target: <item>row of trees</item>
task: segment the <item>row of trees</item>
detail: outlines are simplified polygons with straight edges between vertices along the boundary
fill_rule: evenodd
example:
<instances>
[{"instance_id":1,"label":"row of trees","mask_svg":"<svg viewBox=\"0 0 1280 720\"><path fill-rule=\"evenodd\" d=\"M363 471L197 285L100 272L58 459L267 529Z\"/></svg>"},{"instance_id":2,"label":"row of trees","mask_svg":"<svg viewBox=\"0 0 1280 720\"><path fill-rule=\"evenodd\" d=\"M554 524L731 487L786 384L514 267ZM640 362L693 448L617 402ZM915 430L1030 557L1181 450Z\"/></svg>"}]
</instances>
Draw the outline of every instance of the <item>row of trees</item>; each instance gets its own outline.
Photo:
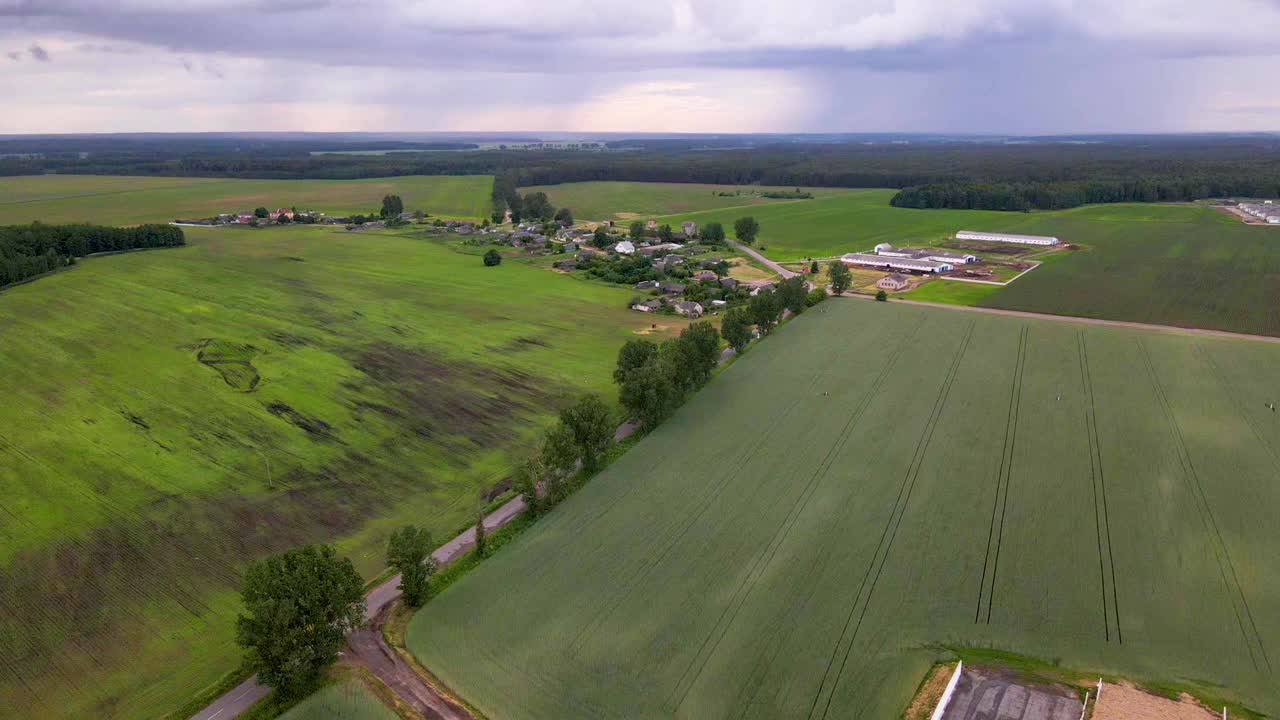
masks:
<instances>
[{"instance_id":1,"label":"row of trees","mask_svg":"<svg viewBox=\"0 0 1280 720\"><path fill-rule=\"evenodd\" d=\"M1048 210L1072 208L1087 204L1129 202L1176 202L1235 195L1254 196L1269 196L1275 188L1259 188L1250 182L1222 183L1174 178L1079 182L1073 181L1053 181L1022 183L988 183L966 182L938 183L907 188L900 191L892 198L891 204L898 207L919 208L978 209L1012 211Z\"/></svg>"},{"instance_id":2,"label":"row of trees","mask_svg":"<svg viewBox=\"0 0 1280 720\"><path fill-rule=\"evenodd\" d=\"M619 352L613 380L618 384L620 405L646 429L651 429L665 419L681 405L687 396L708 381L719 360L720 352L720 334L709 322L697 322L686 327L678 338L658 344L644 339L629 340Z\"/></svg>"},{"instance_id":3,"label":"row of trees","mask_svg":"<svg viewBox=\"0 0 1280 720\"><path fill-rule=\"evenodd\" d=\"M532 192L522 196L517 189L514 176L508 173L496 176L491 196L493 208L491 219L495 223L502 223L507 212L511 212L511 222L516 223L523 221L556 221L566 228L575 222L570 208L554 208L545 192Z\"/></svg>"},{"instance_id":4,"label":"row of trees","mask_svg":"<svg viewBox=\"0 0 1280 720\"><path fill-rule=\"evenodd\" d=\"M30 225L0 226L0 286L11 284L72 263L77 258L97 253L149 248L181 246L185 244L185 235L180 227L156 224L122 228L84 224L57 225L34 223Z\"/></svg>"}]
</instances>

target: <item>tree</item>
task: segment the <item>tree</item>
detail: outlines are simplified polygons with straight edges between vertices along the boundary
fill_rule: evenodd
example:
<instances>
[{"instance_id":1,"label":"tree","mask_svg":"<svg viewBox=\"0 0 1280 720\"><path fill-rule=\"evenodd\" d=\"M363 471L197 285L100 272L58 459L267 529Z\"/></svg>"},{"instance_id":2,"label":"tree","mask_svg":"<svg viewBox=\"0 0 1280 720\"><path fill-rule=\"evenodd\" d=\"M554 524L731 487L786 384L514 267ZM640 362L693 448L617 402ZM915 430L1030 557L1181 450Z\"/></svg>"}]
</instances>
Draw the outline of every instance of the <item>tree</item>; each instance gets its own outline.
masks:
<instances>
[{"instance_id":1,"label":"tree","mask_svg":"<svg viewBox=\"0 0 1280 720\"><path fill-rule=\"evenodd\" d=\"M474 535L474 543L476 555L481 558L487 557L488 551L487 531L484 524L484 516L483 511L479 511L477 517Z\"/></svg>"},{"instance_id":2,"label":"tree","mask_svg":"<svg viewBox=\"0 0 1280 720\"><path fill-rule=\"evenodd\" d=\"M288 224L292 222L287 214L282 213L277 216L277 223L282 224Z\"/></svg>"},{"instance_id":3,"label":"tree","mask_svg":"<svg viewBox=\"0 0 1280 720\"><path fill-rule=\"evenodd\" d=\"M540 456L535 456L525 460L518 468L514 484L515 488L524 500L530 513L536 516L544 510L544 503L538 491L538 485L548 474Z\"/></svg>"},{"instance_id":4,"label":"tree","mask_svg":"<svg viewBox=\"0 0 1280 720\"><path fill-rule=\"evenodd\" d=\"M658 237L665 243L671 243L674 239L674 233L670 224L664 224L658 227Z\"/></svg>"},{"instance_id":5,"label":"tree","mask_svg":"<svg viewBox=\"0 0 1280 720\"><path fill-rule=\"evenodd\" d=\"M582 462L584 469L592 471L596 468L600 455L608 446L614 436L614 425L612 415L609 409L599 397L593 394L587 394L560 413L560 423L567 431L576 455Z\"/></svg>"},{"instance_id":6,"label":"tree","mask_svg":"<svg viewBox=\"0 0 1280 720\"><path fill-rule=\"evenodd\" d=\"M720 333L708 322L697 322L687 326L673 344L679 350L678 358L681 363L679 375L684 381L685 389L692 390L706 383L718 363L720 350Z\"/></svg>"},{"instance_id":7,"label":"tree","mask_svg":"<svg viewBox=\"0 0 1280 720\"><path fill-rule=\"evenodd\" d=\"M486 267L499 266L502 261L502 255L495 249L490 248L483 256L483 262Z\"/></svg>"},{"instance_id":8,"label":"tree","mask_svg":"<svg viewBox=\"0 0 1280 720\"><path fill-rule=\"evenodd\" d=\"M566 207L559 209L555 214L554 219L560 223L564 227L571 227L574 223L574 219L571 210Z\"/></svg>"},{"instance_id":9,"label":"tree","mask_svg":"<svg viewBox=\"0 0 1280 720\"><path fill-rule=\"evenodd\" d=\"M751 322L747 315L746 311L741 308L736 308L729 311L722 322L720 332L728 343L736 352L741 353L749 343L752 337Z\"/></svg>"},{"instance_id":10,"label":"tree","mask_svg":"<svg viewBox=\"0 0 1280 720\"><path fill-rule=\"evenodd\" d=\"M522 215L527 219L532 219L544 221L552 219L555 215L556 211L550 202L547 196L544 192L535 192L524 195L522 204L523 210Z\"/></svg>"},{"instance_id":11,"label":"tree","mask_svg":"<svg viewBox=\"0 0 1280 720\"><path fill-rule=\"evenodd\" d=\"M607 231L603 225L599 225L594 231L592 241L592 245L598 248L602 249L608 246L611 240Z\"/></svg>"},{"instance_id":12,"label":"tree","mask_svg":"<svg viewBox=\"0 0 1280 720\"><path fill-rule=\"evenodd\" d=\"M813 260L810 266L809 273L815 275L819 273L819 265L817 261Z\"/></svg>"},{"instance_id":13,"label":"tree","mask_svg":"<svg viewBox=\"0 0 1280 720\"><path fill-rule=\"evenodd\" d=\"M751 216L746 216L735 221L734 228L736 238L741 242L750 246L758 236L760 229L760 224Z\"/></svg>"},{"instance_id":14,"label":"tree","mask_svg":"<svg viewBox=\"0 0 1280 720\"><path fill-rule=\"evenodd\" d=\"M721 223L716 222L712 222L703 227L700 234L701 241L706 244L717 245L723 244L725 239L725 232Z\"/></svg>"},{"instance_id":15,"label":"tree","mask_svg":"<svg viewBox=\"0 0 1280 720\"><path fill-rule=\"evenodd\" d=\"M270 211L265 207L256 207L253 213L256 218L264 219L269 217Z\"/></svg>"},{"instance_id":16,"label":"tree","mask_svg":"<svg viewBox=\"0 0 1280 720\"><path fill-rule=\"evenodd\" d=\"M875 294L875 299L878 301L885 302L888 298L887 294L884 290L880 290Z\"/></svg>"},{"instance_id":17,"label":"tree","mask_svg":"<svg viewBox=\"0 0 1280 720\"><path fill-rule=\"evenodd\" d=\"M832 293L838 296L841 295L847 290L851 283L852 279L852 275L849 269L842 260L837 259L832 261L829 266L829 271Z\"/></svg>"},{"instance_id":18,"label":"tree","mask_svg":"<svg viewBox=\"0 0 1280 720\"><path fill-rule=\"evenodd\" d=\"M762 291L752 297L748 304L747 309L750 318L762 334L768 334L779 321L783 310L783 306L776 291Z\"/></svg>"},{"instance_id":19,"label":"tree","mask_svg":"<svg viewBox=\"0 0 1280 720\"><path fill-rule=\"evenodd\" d=\"M621 383L619 394L620 403L632 417L640 421L644 428L652 429L672 413L679 404L681 397L681 392L673 380L673 374L662 359L655 357L640 367L629 371Z\"/></svg>"},{"instance_id":20,"label":"tree","mask_svg":"<svg viewBox=\"0 0 1280 720\"><path fill-rule=\"evenodd\" d=\"M436 568L435 563L431 556L434 545L430 532L425 529L412 526L405 526L392 533L388 543L386 563L401 574L400 588L404 596L405 603L412 608L421 607L428 597L430 578Z\"/></svg>"},{"instance_id":21,"label":"tree","mask_svg":"<svg viewBox=\"0 0 1280 720\"><path fill-rule=\"evenodd\" d=\"M400 216L404 211L404 205L400 196L388 194L384 196L380 213L381 218L395 218Z\"/></svg>"},{"instance_id":22,"label":"tree","mask_svg":"<svg viewBox=\"0 0 1280 720\"><path fill-rule=\"evenodd\" d=\"M634 240L639 240L644 237L645 229L645 223L638 220L632 222L629 227L629 235Z\"/></svg>"},{"instance_id":23,"label":"tree","mask_svg":"<svg viewBox=\"0 0 1280 720\"><path fill-rule=\"evenodd\" d=\"M625 379L628 373L641 367L657 356L658 346L649 340L639 339L629 339L619 350L615 369L613 376L616 383L621 384Z\"/></svg>"},{"instance_id":24,"label":"tree","mask_svg":"<svg viewBox=\"0 0 1280 720\"><path fill-rule=\"evenodd\" d=\"M820 287L819 288L815 288L808 293L806 300L806 304L810 307L814 306L826 300L827 296L826 290Z\"/></svg>"},{"instance_id":25,"label":"tree","mask_svg":"<svg viewBox=\"0 0 1280 720\"><path fill-rule=\"evenodd\" d=\"M781 306L794 314L798 314L806 308L807 288L803 277L798 275L783 280L778 283L776 291Z\"/></svg>"},{"instance_id":26,"label":"tree","mask_svg":"<svg viewBox=\"0 0 1280 720\"><path fill-rule=\"evenodd\" d=\"M246 651L246 661L262 681L286 696L295 696L311 688L325 668L335 660L348 631L364 623L365 615L363 581L347 558L339 558L332 547L309 545L251 563L246 572L241 598L246 612L237 617L236 640Z\"/></svg>"}]
</instances>

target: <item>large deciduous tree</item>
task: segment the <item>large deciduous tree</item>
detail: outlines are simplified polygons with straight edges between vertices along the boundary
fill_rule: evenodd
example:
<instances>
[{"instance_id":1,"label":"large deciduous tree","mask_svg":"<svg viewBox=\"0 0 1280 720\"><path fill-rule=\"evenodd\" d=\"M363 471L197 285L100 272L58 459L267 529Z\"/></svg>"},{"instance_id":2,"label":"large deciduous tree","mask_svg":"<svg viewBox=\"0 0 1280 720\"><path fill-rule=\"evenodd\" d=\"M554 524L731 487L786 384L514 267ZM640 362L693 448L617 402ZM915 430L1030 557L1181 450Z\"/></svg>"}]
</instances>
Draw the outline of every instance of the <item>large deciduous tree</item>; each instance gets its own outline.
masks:
<instances>
[{"instance_id":1,"label":"large deciduous tree","mask_svg":"<svg viewBox=\"0 0 1280 720\"><path fill-rule=\"evenodd\" d=\"M722 224L717 222L712 222L705 225L702 229L699 237L704 244L719 245L723 244L725 239L725 232Z\"/></svg>"},{"instance_id":2,"label":"large deciduous tree","mask_svg":"<svg viewBox=\"0 0 1280 720\"><path fill-rule=\"evenodd\" d=\"M338 557L332 546L311 546L299 548L252 563L246 573L241 598L246 612L237 618L236 640L246 651L246 661L262 681L286 696L294 696L311 689L326 667L334 661L348 631L362 624L365 618L363 581L348 559Z\"/></svg>"},{"instance_id":3,"label":"large deciduous tree","mask_svg":"<svg viewBox=\"0 0 1280 720\"><path fill-rule=\"evenodd\" d=\"M849 269L842 260L837 259L832 261L829 266L829 273L832 292L837 296L843 294L849 287L852 281L852 275Z\"/></svg>"},{"instance_id":4,"label":"large deciduous tree","mask_svg":"<svg viewBox=\"0 0 1280 720\"><path fill-rule=\"evenodd\" d=\"M642 339L629 339L619 350L616 367L613 375L615 382L622 383L629 372L644 365L657 355L658 346L651 341Z\"/></svg>"},{"instance_id":5,"label":"large deciduous tree","mask_svg":"<svg viewBox=\"0 0 1280 720\"><path fill-rule=\"evenodd\" d=\"M602 400L594 394L587 394L560 413L560 422L567 430L575 452L586 470L591 471L596 468L600 455L608 446L614 435L614 425L612 413Z\"/></svg>"},{"instance_id":6,"label":"large deciduous tree","mask_svg":"<svg viewBox=\"0 0 1280 720\"><path fill-rule=\"evenodd\" d=\"M744 309L736 308L727 313L721 325L721 333L729 344L736 352L741 353L749 343L752 335L751 328L752 323Z\"/></svg>"},{"instance_id":7,"label":"large deciduous tree","mask_svg":"<svg viewBox=\"0 0 1280 720\"><path fill-rule=\"evenodd\" d=\"M436 569L435 562L431 557L434 544L430 532L425 529L412 526L405 526L392 533L388 543L386 563L400 572L401 578L400 587L406 604L413 608L421 607L428 597L430 578Z\"/></svg>"},{"instance_id":8,"label":"large deciduous tree","mask_svg":"<svg viewBox=\"0 0 1280 720\"><path fill-rule=\"evenodd\" d=\"M404 211L404 205L402 199L397 195L389 194L384 196L380 213L381 218L398 218Z\"/></svg>"},{"instance_id":9,"label":"large deciduous tree","mask_svg":"<svg viewBox=\"0 0 1280 720\"><path fill-rule=\"evenodd\" d=\"M736 220L734 226L735 237L744 244L751 245L757 237L760 230L760 224L751 216L746 216Z\"/></svg>"}]
</instances>

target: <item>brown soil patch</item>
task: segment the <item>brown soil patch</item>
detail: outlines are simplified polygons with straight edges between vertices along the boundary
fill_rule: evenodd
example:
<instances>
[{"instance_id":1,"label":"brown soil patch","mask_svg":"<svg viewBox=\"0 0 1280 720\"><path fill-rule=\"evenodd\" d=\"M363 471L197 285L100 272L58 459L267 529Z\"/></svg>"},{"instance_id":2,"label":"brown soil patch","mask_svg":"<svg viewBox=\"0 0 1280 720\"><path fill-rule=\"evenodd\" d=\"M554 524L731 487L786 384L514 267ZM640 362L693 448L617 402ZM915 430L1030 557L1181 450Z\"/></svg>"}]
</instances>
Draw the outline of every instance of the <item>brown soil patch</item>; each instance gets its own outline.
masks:
<instances>
[{"instance_id":1,"label":"brown soil patch","mask_svg":"<svg viewBox=\"0 0 1280 720\"><path fill-rule=\"evenodd\" d=\"M903 716L903 720L928 720L937 706L955 669L956 663L948 663L935 666L920 686L915 696Z\"/></svg>"},{"instance_id":2,"label":"brown soil patch","mask_svg":"<svg viewBox=\"0 0 1280 720\"><path fill-rule=\"evenodd\" d=\"M671 330L672 326L661 324L655 324L648 327L640 328L633 331L634 334L641 335L665 334Z\"/></svg>"},{"instance_id":3,"label":"brown soil patch","mask_svg":"<svg viewBox=\"0 0 1280 720\"><path fill-rule=\"evenodd\" d=\"M1154 695L1127 684L1105 684L1100 698L1095 706L1091 717L1095 720L1214 720L1220 716L1208 711L1193 698L1185 693L1176 701Z\"/></svg>"}]
</instances>

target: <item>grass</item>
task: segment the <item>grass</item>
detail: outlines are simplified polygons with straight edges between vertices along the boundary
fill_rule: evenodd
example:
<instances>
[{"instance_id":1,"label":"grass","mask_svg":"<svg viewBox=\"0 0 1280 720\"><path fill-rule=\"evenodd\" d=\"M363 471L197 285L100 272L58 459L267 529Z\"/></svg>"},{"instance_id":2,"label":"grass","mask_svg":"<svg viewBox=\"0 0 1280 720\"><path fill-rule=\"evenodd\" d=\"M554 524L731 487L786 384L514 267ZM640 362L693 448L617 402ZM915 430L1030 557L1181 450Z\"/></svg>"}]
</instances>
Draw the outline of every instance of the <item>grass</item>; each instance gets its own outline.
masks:
<instances>
[{"instance_id":1,"label":"grass","mask_svg":"<svg viewBox=\"0 0 1280 720\"><path fill-rule=\"evenodd\" d=\"M1280 679L1272 668L1280 639L1280 578L1272 571L1278 540L1280 422L1268 407L1280 378L1280 347L1266 343L962 313L936 308L833 299L781 328L712 382L673 417L511 545L433 600L411 623L407 644L431 671L490 717L893 717L901 714L925 673L955 645L993 647L1148 683L1190 681L1271 716L1280 713Z\"/></svg>"},{"instance_id":2,"label":"grass","mask_svg":"<svg viewBox=\"0 0 1280 720\"><path fill-rule=\"evenodd\" d=\"M546 192L552 204L558 207L569 207L577 220L617 221L744 206L779 206L788 203L805 203L810 202L763 198L758 193L769 190L790 190L794 188L769 188L757 186L711 185L707 184L595 181L522 188L521 193ZM847 194L848 190L828 188L803 188L818 197L832 197ZM722 197L722 193L739 193Z\"/></svg>"},{"instance_id":3,"label":"grass","mask_svg":"<svg viewBox=\"0 0 1280 720\"><path fill-rule=\"evenodd\" d=\"M650 320L622 308L632 291L583 281L514 262L495 269L408 230L400 235L297 228L189 230L186 248L94 258L56 275L0 293L0 318L5 372L0 407L0 608L0 706L26 708L39 717L154 717L173 711L240 663L232 637L240 574L247 560L304 542L333 541L368 579L380 575L388 531L407 522L426 525L440 538L473 516L561 405L583 389L614 397L610 374L616 349ZM684 325L672 319L668 335Z\"/></svg>"},{"instance_id":4,"label":"grass","mask_svg":"<svg viewBox=\"0 0 1280 720\"><path fill-rule=\"evenodd\" d=\"M363 212L376 214L385 194L400 194L407 210L420 209L437 216L479 218L489 215L492 176L415 176L354 180L260 180L57 175L0 178L0 224L76 222L121 225L207 217L222 213L248 212L259 206L312 209L334 215Z\"/></svg>"},{"instance_id":5,"label":"grass","mask_svg":"<svg viewBox=\"0 0 1280 720\"><path fill-rule=\"evenodd\" d=\"M958 305L981 305L983 301L1001 291L1002 287L983 284L935 279L911 291L901 295L902 299ZM1029 275L1019 280L1019 282L1027 280Z\"/></svg>"},{"instance_id":6,"label":"grass","mask_svg":"<svg viewBox=\"0 0 1280 720\"><path fill-rule=\"evenodd\" d=\"M307 698L279 716L280 720L399 720L400 716L389 708L360 681L354 679L330 685Z\"/></svg>"}]
</instances>

